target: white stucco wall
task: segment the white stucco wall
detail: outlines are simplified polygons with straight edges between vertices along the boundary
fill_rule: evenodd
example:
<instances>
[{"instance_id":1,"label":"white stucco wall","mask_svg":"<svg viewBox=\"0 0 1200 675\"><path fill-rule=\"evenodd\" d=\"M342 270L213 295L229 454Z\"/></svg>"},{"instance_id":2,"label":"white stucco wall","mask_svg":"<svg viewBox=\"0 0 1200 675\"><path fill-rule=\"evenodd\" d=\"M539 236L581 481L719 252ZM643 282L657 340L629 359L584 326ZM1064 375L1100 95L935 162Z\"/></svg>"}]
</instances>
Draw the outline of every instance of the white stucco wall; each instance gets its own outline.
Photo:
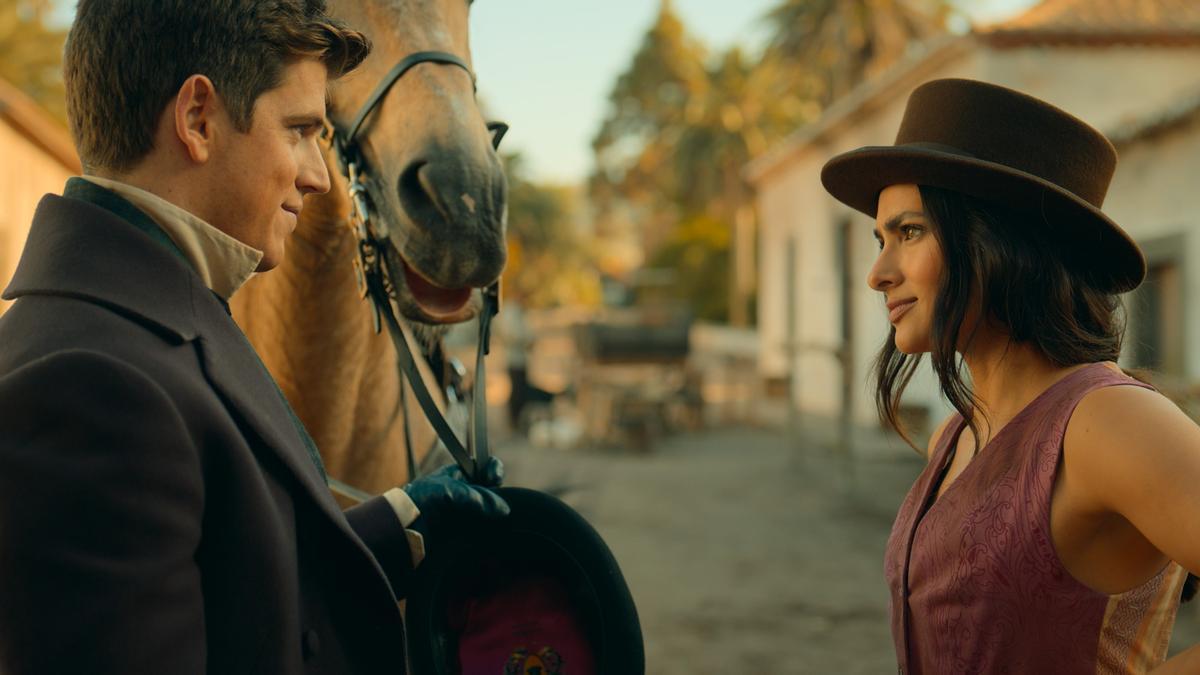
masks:
<instances>
[{"instance_id":1,"label":"white stucco wall","mask_svg":"<svg viewBox=\"0 0 1200 675\"><path fill-rule=\"evenodd\" d=\"M877 423L870 365L889 328L879 295L868 287L865 279L877 252L870 218L839 203L826 193L819 179L821 167L831 156L866 145L892 144L910 91L926 80L947 77L977 77L979 54L968 53L901 85L869 113L789 157L785 164L772 171L758 186L759 213L762 227L759 320L761 347L760 371L766 376L788 375L788 356L783 348L786 342L787 290L783 285L788 240L796 242L796 287L798 341L804 348L791 375L800 388L800 406L806 413L833 415L840 413L842 372L833 352L841 343L841 305L836 250L836 229L849 217L853 256L851 272L854 314L854 422L865 426ZM911 385L905 402L941 410L936 388L927 373L920 374Z\"/></svg>"},{"instance_id":2,"label":"white stucco wall","mask_svg":"<svg viewBox=\"0 0 1200 675\"><path fill-rule=\"evenodd\" d=\"M1103 130L1153 114L1200 89L1199 49L1192 48L1117 47L1102 49L1032 47L1000 50L976 44L962 54L904 81L901 77L887 96L851 116L818 139L794 150L758 180L757 193L761 232L759 298L761 373L769 378L788 374L785 268L788 242L796 245L796 317L800 343L804 348L791 375L800 386L800 407L807 413L835 415L840 412L841 370L831 353L820 348L836 348L842 336L835 251L835 228L848 214L852 219L855 291L855 423L876 424L870 364L888 328L878 294L867 288L865 278L876 253L869 219L844 207L827 195L819 182L820 169L831 156L862 146L892 144L909 92L924 81L946 77L968 77L1013 87L1054 103ZM1200 203L1176 208L1181 193L1200 201L1200 190L1182 185L1200 173L1200 132L1189 142L1164 153L1154 148L1130 148L1122 159L1107 207L1136 239L1192 229L1200 223ZM906 403L928 406L935 424L948 410L927 367L909 387ZM1200 312L1191 311L1185 320L1190 344L1200 337ZM1187 276L1188 297L1200 297L1200 269ZM1192 259L1200 259L1200 236L1188 235ZM1200 370L1200 346L1189 355L1190 373Z\"/></svg>"},{"instance_id":3,"label":"white stucco wall","mask_svg":"<svg viewBox=\"0 0 1200 675\"><path fill-rule=\"evenodd\" d=\"M1200 187L1196 184L1200 171L1200 114L1195 114L1187 123L1163 133L1137 140L1119 148L1119 163L1103 209L1153 256L1156 249L1155 242L1167 240L1174 246L1176 237L1183 241L1178 251L1183 273L1183 375L1190 380L1200 379L1200 308L1194 299L1200 298Z\"/></svg>"},{"instance_id":4,"label":"white stucco wall","mask_svg":"<svg viewBox=\"0 0 1200 675\"><path fill-rule=\"evenodd\" d=\"M1104 132L1120 124L1152 115L1184 97L1195 93L1200 85L1200 47L1176 47L1114 46L1099 48L1041 46L1004 50L986 50L986 58L980 60L979 78L1018 89L1063 108Z\"/></svg>"},{"instance_id":5,"label":"white stucco wall","mask_svg":"<svg viewBox=\"0 0 1200 675\"><path fill-rule=\"evenodd\" d=\"M72 174L62 164L28 141L26 137L0 119L0 289L6 287L17 265L37 203L46 192L60 193L66 181ZM0 300L0 314L12 303Z\"/></svg>"}]
</instances>

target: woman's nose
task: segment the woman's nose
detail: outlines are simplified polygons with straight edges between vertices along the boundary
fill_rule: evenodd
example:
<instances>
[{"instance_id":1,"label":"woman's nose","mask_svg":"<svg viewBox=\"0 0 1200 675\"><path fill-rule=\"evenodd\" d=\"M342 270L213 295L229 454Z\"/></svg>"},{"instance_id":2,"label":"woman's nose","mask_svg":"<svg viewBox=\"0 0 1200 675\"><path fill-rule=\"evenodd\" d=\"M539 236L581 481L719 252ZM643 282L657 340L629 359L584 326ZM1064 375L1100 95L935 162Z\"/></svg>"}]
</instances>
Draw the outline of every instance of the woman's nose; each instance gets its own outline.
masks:
<instances>
[{"instance_id":1,"label":"woman's nose","mask_svg":"<svg viewBox=\"0 0 1200 675\"><path fill-rule=\"evenodd\" d=\"M898 283L898 272L890 256L881 252L867 274L867 282L870 288L877 291L884 291Z\"/></svg>"}]
</instances>

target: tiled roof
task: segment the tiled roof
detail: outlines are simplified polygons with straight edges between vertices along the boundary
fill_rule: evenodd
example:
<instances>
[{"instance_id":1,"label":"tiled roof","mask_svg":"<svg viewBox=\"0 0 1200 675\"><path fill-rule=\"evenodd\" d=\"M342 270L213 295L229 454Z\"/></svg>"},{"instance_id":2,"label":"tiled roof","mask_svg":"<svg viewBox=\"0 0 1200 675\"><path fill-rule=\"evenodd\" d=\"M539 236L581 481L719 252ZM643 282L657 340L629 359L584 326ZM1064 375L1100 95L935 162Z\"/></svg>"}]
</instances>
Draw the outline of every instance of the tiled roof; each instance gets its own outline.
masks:
<instances>
[{"instance_id":1,"label":"tiled roof","mask_svg":"<svg viewBox=\"0 0 1200 675\"><path fill-rule=\"evenodd\" d=\"M1195 119L1200 113L1200 90L1176 101L1172 104L1149 115L1127 121L1105 132L1106 136L1118 147L1124 146L1144 138L1153 137L1184 125Z\"/></svg>"},{"instance_id":2,"label":"tiled roof","mask_svg":"<svg viewBox=\"0 0 1200 675\"><path fill-rule=\"evenodd\" d=\"M1200 0L1045 0L1012 19L976 29L977 34L994 45L1003 46L1037 43L1114 44L1200 44Z\"/></svg>"}]
</instances>

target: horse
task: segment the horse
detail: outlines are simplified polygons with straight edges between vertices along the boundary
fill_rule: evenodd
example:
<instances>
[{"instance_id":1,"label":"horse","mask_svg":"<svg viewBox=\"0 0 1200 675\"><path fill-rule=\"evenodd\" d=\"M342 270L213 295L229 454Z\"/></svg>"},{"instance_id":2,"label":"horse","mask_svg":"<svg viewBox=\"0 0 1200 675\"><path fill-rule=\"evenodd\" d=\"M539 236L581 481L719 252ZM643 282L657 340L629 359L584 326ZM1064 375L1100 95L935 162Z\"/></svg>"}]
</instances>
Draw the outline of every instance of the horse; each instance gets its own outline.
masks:
<instances>
[{"instance_id":1,"label":"horse","mask_svg":"<svg viewBox=\"0 0 1200 675\"><path fill-rule=\"evenodd\" d=\"M506 178L475 96L468 41L469 0L329 0L330 13L368 35L375 49L357 70L330 85L328 117L333 129L346 135L356 114L393 67L415 52L440 51L460 57L462 64L428 61L413 65L379 100L356 134L374 219L382 220L391 233L392 255L404 272L393 278L393 303L421 352L433 351L450 325L471 320L482 310L482 290L498 280L506 260ZM268 274L256 275L231 299L233 314L315 441L330 476L370 494L410 481L404 448L411 447L418 463L436 442L434 431L405 390L389 336L378 333L354 268L359 243L350 219L353 207L333 144L325 154L333 188L326 195L309 195L282 263ZM420 362L421 374L430 391L443 392L438 373Z\"/></svg>"}]
</instances>

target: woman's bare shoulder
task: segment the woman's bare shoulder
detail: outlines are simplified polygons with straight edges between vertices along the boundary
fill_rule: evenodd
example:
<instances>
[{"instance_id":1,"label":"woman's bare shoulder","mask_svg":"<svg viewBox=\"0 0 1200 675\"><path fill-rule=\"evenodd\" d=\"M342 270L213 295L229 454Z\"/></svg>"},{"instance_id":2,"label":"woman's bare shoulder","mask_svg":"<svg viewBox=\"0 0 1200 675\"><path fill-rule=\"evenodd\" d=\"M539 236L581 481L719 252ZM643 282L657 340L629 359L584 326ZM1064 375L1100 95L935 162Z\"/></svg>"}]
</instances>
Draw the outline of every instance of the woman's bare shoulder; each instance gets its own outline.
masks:
<instances>
[{"instance_id":1,"label":"woman's bare shoulder","mask_svg":"<svg viewBox=\"0 0 1200 675\"><path fill-rule=\"evenodd\" d=\"M1200 520L1192 516L1200 511L1200 492L1194 488L1200 481L1200 428L1166 397L1153 390L1132 386L1111 386L1089 392L1078 405L1067 426L1062 454L1064 474L1079 502L1087 510L1120 514L1160 551L1192 571L1200 571Z\"/></svg>"},{"instance_id":2,"label":"woman's bare shoulder","mask_svg":"<svg viewBox=\"0 0 1200 675\"><path fill-rule=\"evenodd\" d=\"M1195 467L1200 454L1200 428L1172 401L1157 391L1137 386L1108 386L1089 392L1080 400L1067 425L1063 441L1064 460L1073 474L1085 478L1102 495L1125 477L1164 467Z\"/></svg>"},{"instance_id":3,"label":"woman's bare shoulder","mask_svg":"<svg viewBox=\"0 0 1200 675\"><path fill-rule=\"evenodd\" d=\"M937 446L942 437L958 417L958 412L952 412L941 422L929 439L924 455L927 461L931 461Z\"/></svg>"},{"instance_id":4,"label":"woman's bare shoulder","mask_svg":"<svg viewBox=\"0 0 1200 675\"><path fill-rule=\"evenodd\" d=\"M1118 434L1125 436L1134 429L1139 429L1147 435L1153 435L1160 424L1168 428L1196 426L1169 398L1154 390L1132 385L1119 385L1099 388L1088 393L1080 400L1068 424L1068 435L1073 429L1080 434Z\"/></svg>"}]
</instances>

